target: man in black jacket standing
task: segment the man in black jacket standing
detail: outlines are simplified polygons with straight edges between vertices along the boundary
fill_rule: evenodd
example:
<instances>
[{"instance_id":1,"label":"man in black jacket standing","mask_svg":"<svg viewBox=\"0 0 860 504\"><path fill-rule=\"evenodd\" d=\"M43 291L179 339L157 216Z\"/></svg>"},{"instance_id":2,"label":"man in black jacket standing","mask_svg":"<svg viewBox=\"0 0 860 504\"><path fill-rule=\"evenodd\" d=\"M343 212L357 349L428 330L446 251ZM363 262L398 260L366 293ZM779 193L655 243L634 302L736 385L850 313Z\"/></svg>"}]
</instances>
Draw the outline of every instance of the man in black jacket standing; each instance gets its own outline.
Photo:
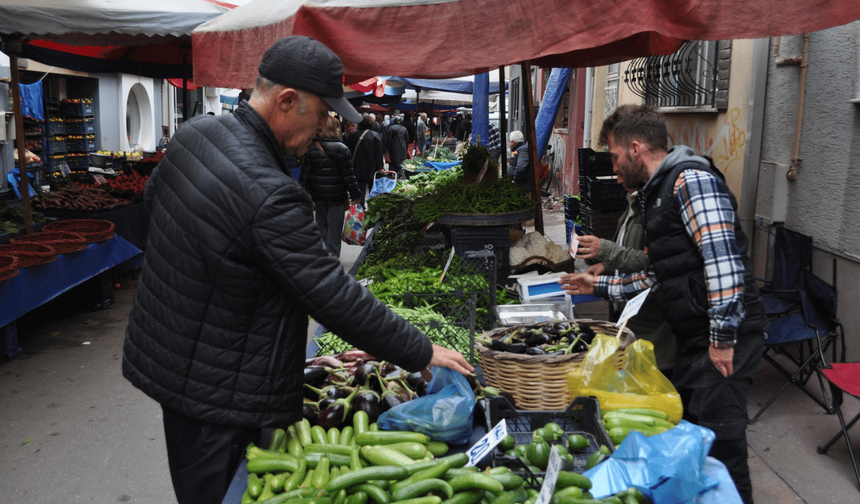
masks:
<instances>
[{"instance_id":1,"label":"man in black jacket standing","mask_svg":"<svg viewBox=\"0 0 860 504\"><path fill-rule=\"evenodd\" d=\"M344 142L352 153L353 168L361 195L360 204L365 204L368 187L373 182L375 173L384 171L383 144L378 133L372 129L376 123L371 115L365 115L355 131Z\"/></svg>"},{"instance_id":2,"label":"man in black jacket standing","mask_svg":"<svg viewBox=\"0 0 860 504\"><path fill-rule=\"evenodd\" d=\"M433 345L422 333L393 313L345 272L337 258L328 254L314 221L310 196L292 177L286 156L302 156L333 110L357 123L361 118L343 97L341 60L324 45L307 37L286 37L276 42L263 56L251 101L243 101L233 114L195 117L178 130L164 159L152 173L143 196L151 217L146 253L127 329L122 362L123 374L132 384L161 404L172 481L179 504L220 504L250 441L260 442L261 428L289 426L302 418L304 358L309 315L353 345L413 372L440 365L468 374L472 369L459 353Z\"/></svg>"}]
</instances>

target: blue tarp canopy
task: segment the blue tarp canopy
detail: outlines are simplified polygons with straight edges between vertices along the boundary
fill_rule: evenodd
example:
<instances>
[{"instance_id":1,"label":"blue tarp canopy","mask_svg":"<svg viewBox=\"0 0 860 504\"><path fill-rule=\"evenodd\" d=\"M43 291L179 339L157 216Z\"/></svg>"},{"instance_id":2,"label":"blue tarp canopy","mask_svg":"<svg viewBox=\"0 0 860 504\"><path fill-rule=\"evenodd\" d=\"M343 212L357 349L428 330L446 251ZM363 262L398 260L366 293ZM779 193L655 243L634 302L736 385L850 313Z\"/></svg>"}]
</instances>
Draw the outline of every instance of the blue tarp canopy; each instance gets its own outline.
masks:
<instances>
[{"instance_id":1,"label":"blue tarp canopy","mask_svg":"<svg viewBox=\"0 0 860 504\"><path fill-rule=\"evenodd\" d=\"M454 79L425 79L407 78L394 76L382 77L389 81L401 82L408 88L421 91L428 90L440 91L467 94L473 94L474 90L474 83L472 80ZM490 83L489 94L499 94L499 85L498 80Z\"/></svg>"}]
</instances>

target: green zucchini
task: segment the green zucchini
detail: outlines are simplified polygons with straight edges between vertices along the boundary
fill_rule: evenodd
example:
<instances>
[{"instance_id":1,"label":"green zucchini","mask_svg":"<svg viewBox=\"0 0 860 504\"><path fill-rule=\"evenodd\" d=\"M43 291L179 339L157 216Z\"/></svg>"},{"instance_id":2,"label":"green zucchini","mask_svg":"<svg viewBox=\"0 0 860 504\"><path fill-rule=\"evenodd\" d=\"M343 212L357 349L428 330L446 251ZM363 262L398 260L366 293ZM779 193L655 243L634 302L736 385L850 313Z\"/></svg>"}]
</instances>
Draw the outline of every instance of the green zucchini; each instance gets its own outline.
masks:
<instances>
[{"instance_id":1,"label":"green zucchini","mask_svg":"<svg viewBox=\"0 0 860 504\"><path fill-rule=\"evenodd\" d=\"M247 469L249 473L255 473L259 474L264 473L278 473L287 471L294 472L298 469L299 464L297 460L292 460L277 458L257 458L247 461Z\"/></svg>"},{"instance_id":2,"label":"green zucchini","mask_svg":"<svg viewBox=\"0 0 860 504\"><path fill-rule=\"evenodd\" d=\"M287 439L287 434L285 430L280 428L276 428L273 432L270 438L269 443L268 449L272 451L278 451L282 452L285 451Z\"/></svg>"},{"instance_id":3,"label":"green zucchini","mask_svg":"<svg viewBox=\"0 0 860 504\"><path fill-rule=\"evenodd\" d=\"M391 466L371 466L366 468L355 470L332 479L325 488L328 493L334 493L344 488L349 488L373 480L399 480L404 479L409 476L408 470L403 467Z\"/></svg>"},{"instance_id":4,"label":"green zucchini","mask_svg":"<svg viewBox=\"0 0 860 504\"><path fill-rule=\"evenodd\" d=\"M376 445L385 445L404 442L418 442L426 445L430 440L428 436L422 433L398 431L372 431L369 429L365 432L355 434L356 442L359 446Z\"/></svg>"}]
</instances>

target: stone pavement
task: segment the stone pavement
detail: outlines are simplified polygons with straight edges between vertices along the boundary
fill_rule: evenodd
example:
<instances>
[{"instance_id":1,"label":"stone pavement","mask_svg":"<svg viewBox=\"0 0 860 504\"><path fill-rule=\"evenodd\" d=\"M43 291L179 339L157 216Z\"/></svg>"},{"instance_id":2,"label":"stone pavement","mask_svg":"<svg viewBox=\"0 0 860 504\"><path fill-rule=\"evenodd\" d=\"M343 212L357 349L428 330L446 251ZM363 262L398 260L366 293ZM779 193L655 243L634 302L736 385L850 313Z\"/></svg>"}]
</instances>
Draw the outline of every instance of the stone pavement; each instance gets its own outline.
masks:
<instances>
[{"instance_id":1,"label":"stone pavement","mask_svg":"<svg viewBox=\"0 0 860 504\"><path fill-rule=\"evenodd\" d=\"M23 355L0 366L0 502L51 504L108 503L121 502L161 504L175 503L168 473L160 407L122 378L120 366L122 344L136 279L129 275L117 278L116 303L113 308L91 313L73 297L62 297L18 321ZM812 504L859 502L860 496L844 441L838 441L826 456L817 454L815 449L839 430L838 421L792 387L748 431L754 493L757 504L807 503ZM763 364L750 396L750 408L757 408L781 376ZM545 232L553 241L564 244L564 226L560 212L545 214ZM578 316L598 318L606 308L597 302L576 307ZM347 270L358 255L358 247L344 246L341 258ZM860 402L848 395L845 400L846 415L854 416L860 408ZM860 454L859 434L855 436L855 450Z\"/></svg>"}]
</instances>

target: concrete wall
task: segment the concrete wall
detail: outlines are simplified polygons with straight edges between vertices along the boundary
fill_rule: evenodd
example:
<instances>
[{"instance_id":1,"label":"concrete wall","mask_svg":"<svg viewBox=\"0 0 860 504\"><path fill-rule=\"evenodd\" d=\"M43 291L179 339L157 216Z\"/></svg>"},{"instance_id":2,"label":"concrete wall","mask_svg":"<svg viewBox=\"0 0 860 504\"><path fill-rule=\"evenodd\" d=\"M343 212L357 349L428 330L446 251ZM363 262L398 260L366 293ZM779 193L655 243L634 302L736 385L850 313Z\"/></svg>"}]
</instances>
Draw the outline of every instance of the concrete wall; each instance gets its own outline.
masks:
<instances>
[{"instance_id":1,"label":"concrete wall","mask_svg":"<svg viewBox=\"0 0 860 504\"><path fill-rule=\"evenodd\" d=\"M857 202L860 184L860 105L850 102L858 97L858 52L860 48L860 23L855 23L810 34L799 156L802 161L795 181L787 181L784 177L794 152L801 70L799 66L777 66L772 55L769 65L758 194L756 239L759 244L767 239L769 225L782 219L786 228L813 236L813 273L839 288L839 315L845 327L849 361L860 359L860 308L858 284L860 277L860 206ZM802 36L782 37L779 58L798 56L802 53ZM834 259L837 275L833 275Z\"/></svg>"}]
</instances>

